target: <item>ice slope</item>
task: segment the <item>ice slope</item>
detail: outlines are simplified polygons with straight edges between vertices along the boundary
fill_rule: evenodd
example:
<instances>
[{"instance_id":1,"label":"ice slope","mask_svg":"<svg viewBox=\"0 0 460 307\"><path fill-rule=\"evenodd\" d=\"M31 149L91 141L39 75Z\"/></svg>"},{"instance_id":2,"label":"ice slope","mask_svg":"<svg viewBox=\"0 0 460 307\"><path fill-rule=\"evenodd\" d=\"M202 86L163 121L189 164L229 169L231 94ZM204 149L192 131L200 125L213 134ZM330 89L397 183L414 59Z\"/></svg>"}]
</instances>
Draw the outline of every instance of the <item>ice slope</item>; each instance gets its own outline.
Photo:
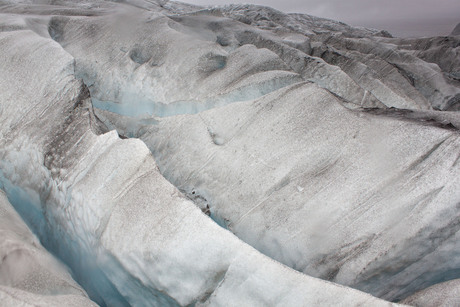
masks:
<instances>
[{"instance_id":1,"label":"ice slope","mask_svg":"<svg viewBox=\"0 0 460 307\"><path fill-rule=\"evenodd\" d=\"M315 276L359 288L387 299L397 299L436 282L457 277L460 262L458 239L460 167L459 163L460 141L458 129L439 127L428 122L399 118L391 112L377 115L368 112L347 110L335 96L309 83L291 86L252 102L238 103L197 114L157 119L159 123L141 128L140 135L152 151L163 175L192 198L199 197L205 199L215 214L228 221L228 226L237 236L266 254L296 269ZM101 119L105 113L98 112Z\"/></svg>"},{"instance_id":2,"label":"ice slope","mask_svg":"<svg viewBox=\"0 0 460 307\"><path fill-rule=\"evenodd\" d=\"M398 39L398 48L404 50L409 53L413 54L427 62L437 64L448 77L448 79L459 81L460 79L460 61L458 60L460 57L460 38L457 36L451 36L447 37L438 37L418 39ZM458 111L458 103L452 105L450 109ZM458 101L458 94L456 98Z\"/></svg>"},{"instance_id":3,"label":"ice slope","mask_svg":"<svg viewBox=\"0 0 460 307\"><path fill-rule=\"evenodd\" d=\"M416 109L425 109L430 105L438 109L446 109L458 102L458 83L452 84L452 78L443 75L445 66L439 68L420 60L427 60L423 53L429 51L427 46L423 44L424 39L414 39L416 54L408 53L398 49L407 45L398 39L389 38L390 34L384 31L353 27L334 21L315 17L303 14L285 14L270 8L244 5L242 6L230 6L213 10L222 11L225 16L249 24L254 27L279 34L285 31L291 33L302 34L309 37L312 48L310 54L315 59L322 58L331 65L327 67L327 79L333 79L339 78L339 82L324 81L322 77L311 80L317 84L346 99L356 103L361 100L349 99L349 94L339 87L346 85L349 89L351 83L345 78L336 76L339 72L347 76L370 96L374 96L388 107L394 107ZM432 46L448 53L452 53L451 48L456 48L459 44L452 46L448 39L438 38ZM459 59L449 55L448 58L441 60L448 65L457 65ZM285 53L279 56L284 59L290 57L293 62L292 55ZM293 56L297 61L303 57ZM339 71L331 74L333 68ZM307 70L316 70L307 66Z\"/></svg>"},{"instance_id":4,"label":"ice slope","mask_svg":"<svg viewBox=\"0 0 460 307\"><path fill-rule=\"evenodd\" d=\"M0 34L0 132L0 184L15 208L39 237L43 245L61 258L73 271L74 277L98 304L112 306L239 305L262 306L359 305L388 306L392 304L356 290L311 277L293 270L263 255L216 224L161 175L149 150L139 139L121 140L115 131L107 132L94 116L87 87L75 77L75 61L58 43L31 30L10 28ZM31 295L2 288L1 295L15 304L17 299L28 301ZM12 269L18 262L12 261L4 270ZM61 297L55 296L53 303L61 304Z\"/></svg>"},{"instance_id":5,"label":"ice slope","mask_svg":"<svg viewBox=\"0 0 460 307\"><path fill-rule=\"evenodd\" d=\"M450 35L453 36L460 35L460 24L457 24L456 26L452 31Z\"/></svg>"},{"instance_id":6,"label":"ice slope","mask_svg":"<svg viewBox=\"0 0 460 307\"><path fill-rule=\"evenodd\" d=\"M456 280L454 280L435 285L414 294L404 300L404 303L419 307L430 306L437 306L441 307L454 306L458 306L460 303L460 282L457 278Z\"/></svg>"},{"instance_id":7,"label":"ice slope","mask_svg":"<svg viewBox=\"0 0 460 307\"><path fill-rule=\"evenodd\" d=\"M4 192L0 190L0 300L2 306L98 306L89 299L85 292L71 277L69 271L43 248L38 240L32 233L8 201Z\"/></svg>"}]
</instances>

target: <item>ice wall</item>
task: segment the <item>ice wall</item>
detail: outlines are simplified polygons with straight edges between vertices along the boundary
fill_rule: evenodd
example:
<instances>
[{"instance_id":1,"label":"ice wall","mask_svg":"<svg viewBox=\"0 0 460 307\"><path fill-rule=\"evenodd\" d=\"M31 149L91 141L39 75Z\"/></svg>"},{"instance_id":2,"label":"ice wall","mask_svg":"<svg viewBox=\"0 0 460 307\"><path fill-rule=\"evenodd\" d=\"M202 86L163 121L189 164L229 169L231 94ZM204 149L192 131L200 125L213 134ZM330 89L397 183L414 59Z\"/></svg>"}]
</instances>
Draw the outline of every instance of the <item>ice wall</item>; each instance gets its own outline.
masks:
<instances>
[{"instance_id":1,"label":"ice wall","mask_svg":"<svg viewBox=\"0 0 460 307\"><path fill-rule=\"evenodd\" d=\"M98 306L89 300L85 292L72 278L67 268L46 251L21 219L9 202L4 192L0 190L0 290L0 299L3 306L33 305L38 306ZM29 204L24 204L30 209ZM35 214L30 211L30 215Z\"/></svg>"}]
</instances>

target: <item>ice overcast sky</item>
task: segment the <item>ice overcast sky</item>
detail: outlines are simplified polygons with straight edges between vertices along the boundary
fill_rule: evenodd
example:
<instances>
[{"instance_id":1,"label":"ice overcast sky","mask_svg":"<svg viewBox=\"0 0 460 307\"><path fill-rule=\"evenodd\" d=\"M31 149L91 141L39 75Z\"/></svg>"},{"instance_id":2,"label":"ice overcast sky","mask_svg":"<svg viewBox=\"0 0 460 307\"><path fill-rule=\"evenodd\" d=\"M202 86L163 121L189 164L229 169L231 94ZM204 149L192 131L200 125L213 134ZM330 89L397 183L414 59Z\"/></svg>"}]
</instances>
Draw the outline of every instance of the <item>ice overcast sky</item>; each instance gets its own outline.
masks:
<instances>
[{"instance_id":1,"label":"ice overcast sky","mask_svg":"<svg viewBox=\"0 0 460 307\"><path fill-rule=\"evenodd\" d=\"M220 5L234 3L249 3L269 6L288 13L304 13L316 16L342 21L351 25L369 27L387 30L395 36L404 37L413 37L443 35L448 35L460 21L460 0L336 0L242 0L181 0L185 2L200 5Z\"/></svg>"}]
</instances>

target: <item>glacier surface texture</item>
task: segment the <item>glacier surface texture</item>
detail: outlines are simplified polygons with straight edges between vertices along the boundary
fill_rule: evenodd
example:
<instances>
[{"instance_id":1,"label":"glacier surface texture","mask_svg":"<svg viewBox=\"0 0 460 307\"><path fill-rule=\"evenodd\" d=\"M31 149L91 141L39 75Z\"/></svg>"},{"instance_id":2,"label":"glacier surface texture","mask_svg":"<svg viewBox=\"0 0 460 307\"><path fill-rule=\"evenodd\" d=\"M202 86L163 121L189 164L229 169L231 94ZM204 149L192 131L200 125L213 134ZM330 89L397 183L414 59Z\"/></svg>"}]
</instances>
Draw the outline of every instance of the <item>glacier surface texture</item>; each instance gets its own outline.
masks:
<instances>
[{"instance_id":1,"label":"glacier surface texture","mask_svg":"<svg viewBox=\"0 0 460 307\"><path fill-rule=\"evenodd\" d=\"M115 1L89 0L0 1L0 306L389 306L403 304L418 306L460 306L460 38L455 31L447 37L395 38L385 31L356 27L304 14L286 14L267 7L248 5L201 7L178 2L137 0Z\"/></svg>"}]
</instances>

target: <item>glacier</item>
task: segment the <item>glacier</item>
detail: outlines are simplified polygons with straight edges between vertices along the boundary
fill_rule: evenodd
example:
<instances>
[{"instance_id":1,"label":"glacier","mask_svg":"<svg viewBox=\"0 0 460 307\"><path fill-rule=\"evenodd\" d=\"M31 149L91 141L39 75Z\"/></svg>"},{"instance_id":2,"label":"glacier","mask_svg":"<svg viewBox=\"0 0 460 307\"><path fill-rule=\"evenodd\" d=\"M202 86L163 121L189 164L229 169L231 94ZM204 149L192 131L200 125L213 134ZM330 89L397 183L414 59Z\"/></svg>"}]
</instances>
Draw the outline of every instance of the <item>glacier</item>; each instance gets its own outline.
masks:
<instances>
[{"instance_id":1,"label":"glacier","mask_svg":"<svg viewBox=\"0 0 460 307\"><path fill-rule=\"evenodd\" d=\"M112 306L205 306L392 305L403 304L427 306L455 304L460 268L459 221L460 209L460 85L459 36L395 39L386 31L352 27L342 23L302 14L286 14L267 7L248 5L201 7L178 2L134 1L24 1L0 0L0 187L1 223L0 252L9 255L0 262L0 298L10 307L18 304ZM9 244L13 236L22 249L40 251L19 254ZM29 261L39 263L44 275L23 264Z\"/></svg>"},{"instance_id":2,"label":"glacier","mask_svg":"<svg viewBox=\"0 0 460 307\"><path fill-rule=\"evenodd\" d=\"M460 303L459 286L460 281L458 279L454 279L443 283L437 284L414 294L407 298L403 301L405 304L418 306L416 305L446 306L455 306Z\"/></svg>"},{"instance_id":3,"label":"glacier","mask_svg":"<svg viewBox=\"0 0 460 307\"><path fill-rule=\"evenodd\" d=\"M0 254L2 259L0 267L0 298L3 306L26 306L31 305L40 306L64 304L68 306L98 306L89 299L84 291L71 277L68 269L64 266L44 249L8 201L4 192L0 191Z\"/></svg>"}]
</instances>

